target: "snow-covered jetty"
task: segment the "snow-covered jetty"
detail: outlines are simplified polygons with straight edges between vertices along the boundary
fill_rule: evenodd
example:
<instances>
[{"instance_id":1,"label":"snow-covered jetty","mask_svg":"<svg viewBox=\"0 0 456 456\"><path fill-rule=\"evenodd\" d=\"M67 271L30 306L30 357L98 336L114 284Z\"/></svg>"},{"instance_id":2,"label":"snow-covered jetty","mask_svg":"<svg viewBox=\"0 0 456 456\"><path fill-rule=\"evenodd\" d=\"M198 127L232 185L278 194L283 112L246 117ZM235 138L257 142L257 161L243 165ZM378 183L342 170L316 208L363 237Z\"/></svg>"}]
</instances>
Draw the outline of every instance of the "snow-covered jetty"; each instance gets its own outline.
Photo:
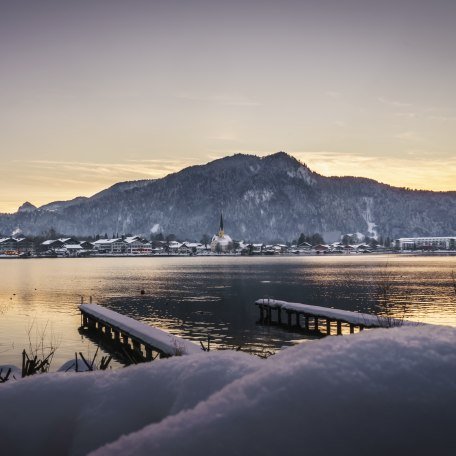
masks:
<instances>
[{"instance_id":1,"label":"snow-covered jetty","mask_svg":"<svg viewBox=\"0 0 456 456\"><path fill-rule=\"evenodd\" d=\"M82 303L79 307L81 314L82 322L82 326L99 331L110 338L117 343L121 343L129 347L131 342L133 349L140 355L145 354L145 360L153 360L153 352L157 352L161 357L165 357L201 353L202 349L194 343L145 324L116 312L93 303L87 304Z\"/></svg>"},{"instance_id":2,"label":"snow-covered jetty","mask_svg":"<svg viewBox=\"0 0 456 456\"><path fill-rule=\"evenodd\" d=\"M286 323L290 328L295 320L295 326L308 330L319 331L320 320L324 320L326 327L326 334L330 336L332 327L335 323L337 336L342 334L342 324L349 325L349 332L354 333L356 328L360 331L366 328L382 328L411 325L415 326L420 324L420 323L370 314L349 311L305 304L269 299L259 299L254 303L260 308L260 322L267 323L273 323L272 312L275 309L277 316L277 323L282 324L282 311L287 315ZM301 322L302 318L304 321L302 326Z\"/></svg>"}]
</instances>

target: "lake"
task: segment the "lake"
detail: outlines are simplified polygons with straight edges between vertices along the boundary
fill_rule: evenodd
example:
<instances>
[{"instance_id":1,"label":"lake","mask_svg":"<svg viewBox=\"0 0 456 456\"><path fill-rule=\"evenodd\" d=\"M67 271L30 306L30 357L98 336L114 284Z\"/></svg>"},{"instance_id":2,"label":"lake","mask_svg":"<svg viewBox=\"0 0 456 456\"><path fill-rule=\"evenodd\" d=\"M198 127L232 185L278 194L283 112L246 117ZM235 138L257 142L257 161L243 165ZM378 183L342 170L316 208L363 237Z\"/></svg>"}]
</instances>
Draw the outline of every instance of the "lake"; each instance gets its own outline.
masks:
<instances>
[{"instance_id":1,"label":"lake","mask_svg":"<svg viewBox=\"0 0 456 456\"><path fill-rule=\"evenodd\" d=\"M198 341L211 337L213 347L239 347L253 352L272 351L307 339L303 334L257 323L259 312L254 303L256 299L265 297L350 310L382 314L428 323L456 326L456 297L451 273L456 270L456 256L366 255L322 256L234 257L188 257L37 259L0 259L0 364L20 364L20 352L29 345L56 343L58 347L53 363L53 370L80 351L85 355L93 355L96 349L94 343L78 332L80 317L77 306L82 296L114 310L183 337ZM388 285L388 307L378 305L378 291L380 284Z\"/></svg>"}]
</instances>

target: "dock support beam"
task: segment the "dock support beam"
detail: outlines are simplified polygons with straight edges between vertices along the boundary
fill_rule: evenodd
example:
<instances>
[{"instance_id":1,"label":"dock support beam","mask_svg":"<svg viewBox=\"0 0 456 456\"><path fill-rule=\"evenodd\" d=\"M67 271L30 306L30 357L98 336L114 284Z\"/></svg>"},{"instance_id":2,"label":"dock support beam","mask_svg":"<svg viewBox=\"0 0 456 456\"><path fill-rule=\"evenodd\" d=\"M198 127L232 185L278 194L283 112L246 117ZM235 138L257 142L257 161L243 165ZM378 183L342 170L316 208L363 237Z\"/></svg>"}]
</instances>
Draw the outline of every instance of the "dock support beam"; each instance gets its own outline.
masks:
<instances>
[{"instance_id":1,"label":"dock support beam","mask_svg":"<svg viewBox=\"0 0 456 456\"><path fill-rule=\"evenodd\" d=\"M316 336L321 337L327 335L341 335L349 333L353 334L364 330L382 326L380 321L374 319L375 315L359 313L337 309L337 312L332 312L330 308L326 308L304 304L296 304L266 299L262 299L255 302L258 306L260 310L260 321L265 324L286 325L291 329L299 329L317 333ZM277 320L272 320L275 315L277 310ZM301 317L305 319L303 323Z\"/></svg>"},{"instance_id":2,"label":"dock support beam","mask_svg":"<svg viewBox=\"0 0 456 456\"><path fill-rule=\"evenodd\" d=\"M326 331L327 335L331 335L331 321L330 319L326 319Z\"/></svg>"},{"instance_id":3,"label":"dock support beam","mask_svg":"<svg viewBox=\"0 0 456 456\"><path fill-rule=\"evenodd\" d=\"M337 321L337 335L342 335L342 323L341 321Z\"/></svg>"},{"instance_id":4,"label":"dock support beam","mask_svg":"<svg viewBox=\"0 0 456 456\"><path fill-rule=\"evenodd\" d=\"M133 339L132 338L132 342L133 348L137 353L142 355L141 349L141 345L137 340Z\"/></svg>"},{"instance_id":5,"label":"dock support beam","mask_svg":"<svg viewBox=\"0 0 456 456\"><path fill-rule=\"evenodd\" d=\"M288 325L290 328L292 325L292 318L291 313L288 309L287 311L287 315Z\"/></svg>"}]
</instances>

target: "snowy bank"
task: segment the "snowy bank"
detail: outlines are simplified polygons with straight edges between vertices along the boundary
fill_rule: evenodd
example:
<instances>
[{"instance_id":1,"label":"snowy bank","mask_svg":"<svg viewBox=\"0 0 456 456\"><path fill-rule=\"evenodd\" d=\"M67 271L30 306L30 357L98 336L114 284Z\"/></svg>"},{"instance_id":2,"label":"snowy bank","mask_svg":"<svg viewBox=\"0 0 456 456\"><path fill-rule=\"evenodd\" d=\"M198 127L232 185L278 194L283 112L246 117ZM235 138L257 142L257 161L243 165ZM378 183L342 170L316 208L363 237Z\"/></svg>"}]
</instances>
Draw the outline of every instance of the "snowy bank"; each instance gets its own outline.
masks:
<instances>
[{"instance_id":1,"label":"snowy bank","mask_svg":"<svg viewBox=\"0 0 456 456\"><path fill-rule=\"evenodd\" d=\"M157 455L326 454L452 454L456 444L453 415L456 405L456 328L426 326L371 330L348 336L327 338L290 348L264 361L238 352L213 352L203 356L178 357L111 372L72 374L59 373L39 376L0 385L0 440L3 450L15 454L61 454L82 455L94 449L93 455Z\"/></svg>"}]
</instances>

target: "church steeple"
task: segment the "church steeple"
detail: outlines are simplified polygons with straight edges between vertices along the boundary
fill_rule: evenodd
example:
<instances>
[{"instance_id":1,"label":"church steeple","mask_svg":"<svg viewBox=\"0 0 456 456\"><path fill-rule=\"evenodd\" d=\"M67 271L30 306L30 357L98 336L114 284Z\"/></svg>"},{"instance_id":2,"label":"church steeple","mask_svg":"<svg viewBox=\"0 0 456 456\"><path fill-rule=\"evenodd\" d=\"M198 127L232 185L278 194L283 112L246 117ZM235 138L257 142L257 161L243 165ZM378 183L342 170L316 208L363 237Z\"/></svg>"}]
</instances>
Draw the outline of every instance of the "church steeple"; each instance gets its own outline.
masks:
<instances>
[{"instance_id":1,"label":"church steeple","mask_svg":"<svg viewBox=\"0 0 456 456\"><path fill-rule=\"evenodd\" d=\"M219 237L223 237L224 235L223 217L223 215L221 212L220 219L220 226L218 235Z\"/></svg>"}]
</instances>

